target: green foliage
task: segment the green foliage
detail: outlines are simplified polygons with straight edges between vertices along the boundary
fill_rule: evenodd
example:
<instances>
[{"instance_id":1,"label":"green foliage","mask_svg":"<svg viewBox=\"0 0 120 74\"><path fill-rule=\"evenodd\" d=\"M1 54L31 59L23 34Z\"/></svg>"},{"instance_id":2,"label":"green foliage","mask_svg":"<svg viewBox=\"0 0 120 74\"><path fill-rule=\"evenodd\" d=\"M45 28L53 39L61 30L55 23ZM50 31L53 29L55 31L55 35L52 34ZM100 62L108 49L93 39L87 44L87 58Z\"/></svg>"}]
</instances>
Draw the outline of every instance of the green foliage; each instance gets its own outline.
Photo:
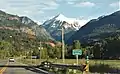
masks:
<instances>
[{"instance_id":1,"label":"green foliage","mask_svg":"<svg viewBox=\"0 0 120 74\"><path fill-rule=\"evenodd\" d=\"M54 48L51 46L47 44L45 46L47 49L48 56L51 58L54 58Z\"/></svg>"},{"instance_id":2,"label":"green foliage","mask_svg":"<svg viewBox=\"0 0 120 74\"><path fill-rule=\"evenodd\" d=\"M94 29L93 32L98 33L113 32L114 32L118 29L115 24L107 24L103 25L100 27Z\"/></svg>"},{"instance_id":3,"label":"green foliage","mask_svg":"<svg viewBox=\"0 0 120 74\"><path fill-rule=\"evenodd\" d=\"M14 56L18 56L23 55L21 56L26 56L26 51L28 54L28 56L35 55L39 55L38 46L39 46L39 42L41 41L43 42L52 40L51 36L49 35L43 27L38 25L33 21L30 18L26 17L20 17L16 15L11 15L2 11L0 11L0 54L3 55L3 53L6 54L4 57L8 57L8 56L12 57ZM45 58L46 58L47 54L47 49L44 49L44 51L42 51L44 56L42 57ZM31 34L32 31L33 33L34 34L35 31L35 35L31 35L30 33L29 35L29 29ZM33 53L30 51L31 49L33 52ZM1 57L2 59L2 56Z\"/></svg>"},{"instance_id":4,"label":"green foliage","mask_svg":"<svg viewBox=\"0 0 120 74\"><path fill-rule=\"evenodd\" d=\"M3 40L1 41L0 42L0 49L3 50L7 50L12 49L12 45L8 42Z\"/></svg>"},{"instance_id":5,"label":"green foliage","mask_svg":"<svg viewBox=\"0 0 120 74\"><path fill-rule=\"evenodd\" d=\"M38 49L33 49L32 55L34 56L38 56L40 54Z\"/></svg>"},{"instance_id":6,"label":"green foliage","mask_svg":"<svg viewBox=\"0 0 120 74\"><path fill-rule=\"evenodd\" d=\"M104 52L105 54L109 56L118 57L120 52L120 47L119 43L120 45L120 40L108 40L106 46L104 48L108 50Z\"/></svg>"},{"instance_id":7,"label":"green foliage","mask_svg":"<svg viewBox=\"0 0 120 74\"><path fill-rule=\"evenodd\" d=\"M3 58L11 56L10 55L10 50L12 49L12 45L8 42L3 40L1 41L0 42L0 58Z\"/></svg>"},{"instance_id":8,"label":"green foliage","mask_svg":"<svg viewBox=\"0 0 120 74\"><path fill-rule=\"evenodd\" d=\"M53 47L47 44L43 46L46 47L49 58L61 58L61 54L62 50L61 52L61 47L57 46Z\"/></svg>"},{"instance_id":9,"label":"green foliage","mask_svg":"<svg viewBox=\"0 0 120 74\"><path fill-rule=\"evenodd\" d=\"M69 47L66 43L64 50L65 48L65 57L69 57ZM61 50L61 52L62 52L62 51Z\"/></svg>"},{"instance_id":10,"label":"green foliage","mask_svg":"<svg viewBox=\"0 0 120 74\"><path fill-rule=\"evenodd\" d=\"M16 31L12 30L14 31L10 30L4 30L0 29L0 41L1 39L0 44L0 52L2 50L3 53L3 49L4 50L9 52L9 56L12 56L10 57L15 56L25 55L25 54L21 52L24 52L25 50L28 51L31 49L36 49L34 48L38 46L38 44L35 44L38 42L35 42L35 39L30 39L28 35L24 33L20 33Z\"/></svg>"},{"instance_id":11,"label":"green foliage","mask_svg":"<svg viewBox=\"0 0 120 74\"><path fill-rule=\"evenodd\" d=\"M73 45L73 49L80 49L80 44L79 40L74 40Z\"/></svg>"},{"instance_id":12,"label":"green foliage","mask_svg":"<svg viewBox=\"0 0 120 74\"><path fill-rule=\"evenodd\" d=\"M54 52L55 58L56 56L59 60L61 57L61 51L62 53L61 48L57 47L55 47L54 50L55 50Z\"/></svg>"},{"instance_id":13,"label":"green foliage","mask_svg":"<svg viewBox=\"0 0 120 74\"><path fill-rule=\"evenodd\" d=\"M47 59L48 57L47 49L45 48L41 50L40 49L41 58L43 59Z\"/></svg>"},{"instance_id":14,"label":"green foliage","mask_svg":"<svg viewBox=\"0 0 120 74\"><path fill-rule=\"evenodd\" d=\"M93 49L94 52L93 53L95 57L93 58L98 58L96 59L100 58L100 54L101 56L100 52L101 54L100 47L98 44L94 46Z\"/></svg>"}]
</instances>

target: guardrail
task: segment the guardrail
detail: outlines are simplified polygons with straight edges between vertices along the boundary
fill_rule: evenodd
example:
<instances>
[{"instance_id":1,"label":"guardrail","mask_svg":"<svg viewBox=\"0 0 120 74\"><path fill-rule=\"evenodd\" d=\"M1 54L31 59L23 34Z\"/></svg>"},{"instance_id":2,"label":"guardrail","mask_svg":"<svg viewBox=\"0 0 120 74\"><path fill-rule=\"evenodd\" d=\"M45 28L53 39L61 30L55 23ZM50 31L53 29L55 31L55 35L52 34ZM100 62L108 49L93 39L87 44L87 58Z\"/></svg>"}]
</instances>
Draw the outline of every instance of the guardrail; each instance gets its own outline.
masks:
<instances>
[{"instance_id":1,"label":"guardrail","mask_svg":"<svg viewBox=\"0 0 120 74\"><path fill-rule=\"evenodd\" d=\"M40 67L47 70L54 69L61 69L65 70L69 69L70 71L70 69L74 70L78 70L82 72L83 72L85 67L86 67L86 65L82 66L84 65L76 65L62 64L54 64L50 62L46 61L42 62L40 66L38 67Z\"/></svg>"},{"instance_id":2,"label":"guardrail","mask_svg":"<svg viewBox=\"0 0 120 74\"><path fill-rule=\"evenodd\" d=\"M61 64L53 64L50 66L60 68L66 68L79 70L83 71L84 67L85 66L79 65L71 65L63 64L65 65Z\"/></svg>"}]
</instances>

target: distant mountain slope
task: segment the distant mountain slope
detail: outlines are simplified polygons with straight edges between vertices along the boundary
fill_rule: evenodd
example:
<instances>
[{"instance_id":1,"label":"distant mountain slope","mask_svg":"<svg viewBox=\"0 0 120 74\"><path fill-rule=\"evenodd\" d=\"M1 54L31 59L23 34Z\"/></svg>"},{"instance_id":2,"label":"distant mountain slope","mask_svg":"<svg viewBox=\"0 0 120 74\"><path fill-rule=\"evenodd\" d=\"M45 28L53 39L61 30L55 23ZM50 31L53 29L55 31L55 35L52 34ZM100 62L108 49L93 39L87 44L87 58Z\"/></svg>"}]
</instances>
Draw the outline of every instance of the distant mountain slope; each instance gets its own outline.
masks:
<instances>
[{"instance_id":1,"label":"distant mountain slope","mask_svg":"<svg viewBox=\"0 0 120 74\"><path fill-rule=\"evenodd\" d=\"M116 11L118 12L115 12L111 14L106 16L102 16L97 19L94 19L90 21L85 25L78 30L75 34L71 36L67 42L68 43L72 43L74 39L75 40L79 40L83 42L84 40L86 42L93 41L101 39L102 36L104 38L109 36L113 34L119 34L120 32L120 11Z\"/></svg>"},{"instance_id":2,"label":"distant mountain slope","mask_svg":"<svg viewBox=\"0 0 120 74\"><path fill-rule=\"evenodd\" d=\"M43 26L53 37L54 38L57 40L60 40L61 38L61 31L58 29L61 29L61 27L65 27L64 28L65 32L64 30L65 34L65 40L66 40L73 34L74 34L75 31L80 30L78 29L86 23L86 21L85 20L81 20L73 18L68 18L61 14L57 14L59 15L53 17L48 20L46 20L43 24Z\"/></svg>"},{"instance_id":3,"label":"distant mountain slope","mask_svg":"<svg viewBox=\"0 0 120 74\"><path fill-rule=\"evenodd\" d=\"M4 28L3 27L10 30L17 30L19 32L23 32L28 34L32 34L33 35L38 37L36 38L40 38L39 39L44 41L45 40L54 40L50 35L44 28L33 21L29 18L25 16L20 17L16 15L12 15L4 12L2 11L0 11L0 28Z\"/></svg>"}]
</instances>

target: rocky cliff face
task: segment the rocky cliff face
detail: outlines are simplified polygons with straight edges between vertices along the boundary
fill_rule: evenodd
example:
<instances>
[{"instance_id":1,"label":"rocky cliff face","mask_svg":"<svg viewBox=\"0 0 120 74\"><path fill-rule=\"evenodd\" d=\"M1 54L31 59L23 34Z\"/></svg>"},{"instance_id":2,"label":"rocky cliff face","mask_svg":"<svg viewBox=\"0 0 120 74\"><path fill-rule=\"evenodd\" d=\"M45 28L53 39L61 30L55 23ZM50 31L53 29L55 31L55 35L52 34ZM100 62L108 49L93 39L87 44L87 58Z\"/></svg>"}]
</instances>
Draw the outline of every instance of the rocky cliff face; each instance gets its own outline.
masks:
<instances>
[{"instance_id":1,"label":"rocky cliff face","mask_svg":"<svg viewBox=\"0 0 120 74\"><path fill-rule=\"evenodd\" d=\"M37 38L47 40L54 40L50 35L44 28L45 27L43 27L39 25L35 22L33 21L29 18L25 16L21 17L20 17L16 15L9 14L2 11L0 11L0 25L1 29L5 28L9 30L15 30L19 32L23 32L30 35L37 36Z\"/></svg>"}]
</instances>

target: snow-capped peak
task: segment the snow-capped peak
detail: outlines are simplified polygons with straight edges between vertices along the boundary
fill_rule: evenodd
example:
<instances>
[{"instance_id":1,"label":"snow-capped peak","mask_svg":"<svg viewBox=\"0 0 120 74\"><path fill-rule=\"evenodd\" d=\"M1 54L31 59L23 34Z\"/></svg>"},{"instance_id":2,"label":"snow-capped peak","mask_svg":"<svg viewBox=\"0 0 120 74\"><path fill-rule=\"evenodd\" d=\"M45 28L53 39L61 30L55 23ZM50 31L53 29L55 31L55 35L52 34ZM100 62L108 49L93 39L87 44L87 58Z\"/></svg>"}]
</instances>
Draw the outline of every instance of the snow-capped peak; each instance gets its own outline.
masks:
<instances>
[{"instance_id":1,"label":"snow-capped peak","mask_svg":"<svg viewBox=\"0 0 120 74\"><path fill-rule=\"evenodd\" d=\"M81 27L87 23L88 21L89 20L79 19L73 18L69 18L63 15L64 14L59 14L56 16L54 16L49 19L50 20L45 21L44 26L46 25L46 26L50 24L52 25L49 25L53 28L57 28L55 27L61 26L60 22L64 22L63 21L67 23L62 24L66 29L71 28L72 29L79 30L80 28ZM56 23L56 20L58 22L59 20L59 23Z\"/></svg>"},{"instance_id":2,"label":"snow-capped peak","mask_svg":"<svg viewBox=\"0 0 120 74\"><path fill-rule=\"evenodd\" d=\"M61 14L57 15L57 16L56 20L67 21L65 20L69 19L62 14Z\"/></svg>"},{"instance_id":3,"label":"snow-capped peak","mask_svg":"<svg viewBox=\"0 0 120 74\"><path fill-rule=\"evenodd\" d=\"M58 14L55 19L61 21L65 21L70 24L74 24L72 26L77 30L79 30L79 28L87 23L88 21L83 19L79 20L81 19L72 18L68 18L66 17L62 14ZM65 28L70 27L70 25L68 26L69 25L64 25Z\"/></svg>"},{"instance_id":4,"label":"snow-capped peak","mask_svg":"<svg viewBox=\"0 0 120 74\"><path fill-rule=\"evenodd\" d=\"M39 25L43 24L42 23L42 22L35 20L33 21L35 22Z\"/></svg>"},{"instance_id":5,"label":"snow-capped peak","mask_svg":"<svg viewBox=\"0 0 120 74\"><path fill-rule=\"evenodd\" d=\"M65 21L70 24L73 24L75 20L75 18L68 18L63 15L64 14L60 14L58 15L57 15L56 19L55 17L56 20Z\"/></svg>"}]
</instances>

